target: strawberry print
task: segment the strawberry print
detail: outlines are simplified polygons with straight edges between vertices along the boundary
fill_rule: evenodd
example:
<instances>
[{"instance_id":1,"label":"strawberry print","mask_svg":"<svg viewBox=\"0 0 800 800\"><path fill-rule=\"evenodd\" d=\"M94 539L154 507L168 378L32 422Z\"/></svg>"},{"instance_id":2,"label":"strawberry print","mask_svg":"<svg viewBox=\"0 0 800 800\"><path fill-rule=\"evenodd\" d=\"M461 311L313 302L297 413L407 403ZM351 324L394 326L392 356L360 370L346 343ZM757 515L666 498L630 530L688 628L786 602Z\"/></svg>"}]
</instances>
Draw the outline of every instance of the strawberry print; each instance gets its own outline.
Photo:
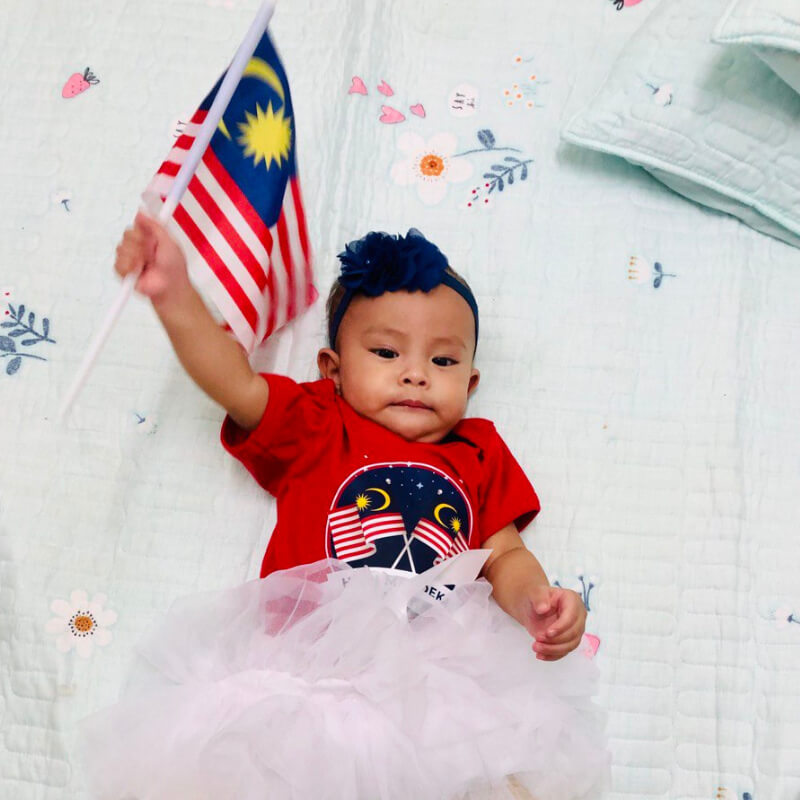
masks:
<instances>
[{"instance_id":1,"label":"strawberry print","mask_svg":"<svg viewBox=\"0 0 800 800\"><path fill-rule=\"evenodd\" d=\"M94 75L88 66L83 74L79 73L72 74L65 84L62 90L62 97L68 99L74 97L90 88L90 86L100 82Z\"/></svg>"}]
</instances>

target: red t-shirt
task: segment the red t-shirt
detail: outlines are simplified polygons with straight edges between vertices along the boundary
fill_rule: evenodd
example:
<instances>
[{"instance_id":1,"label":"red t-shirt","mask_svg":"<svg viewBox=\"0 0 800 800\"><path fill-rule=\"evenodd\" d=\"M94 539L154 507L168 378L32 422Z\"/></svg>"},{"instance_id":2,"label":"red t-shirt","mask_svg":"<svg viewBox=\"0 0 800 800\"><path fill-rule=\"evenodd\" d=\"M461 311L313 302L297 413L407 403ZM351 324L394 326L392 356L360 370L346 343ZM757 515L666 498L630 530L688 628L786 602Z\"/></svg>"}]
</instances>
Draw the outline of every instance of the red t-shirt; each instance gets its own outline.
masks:
<instances>
[{"instance_id":1,"label":"red t-shirt","mask_svg":"<svg viewBox=\"0 0 800 800\"><path fill-rule=\"evenodd\" d=\"M261 575L326 558L337 558L356 566L386 567L421 572L467 548L479 548L486 539L513 521L521 531L541 509L535 490L490 421L476 418L461 420L447 437L438 443L410 442L380 425L359 415L337 394L331 379L299 384L281 375L264 375L269 384L269 403L257 427L248 433L226 417L220 434L224 447L245 465L261 486L278 498L278 519L262 563Z\"/></svg>"}]
</instances>

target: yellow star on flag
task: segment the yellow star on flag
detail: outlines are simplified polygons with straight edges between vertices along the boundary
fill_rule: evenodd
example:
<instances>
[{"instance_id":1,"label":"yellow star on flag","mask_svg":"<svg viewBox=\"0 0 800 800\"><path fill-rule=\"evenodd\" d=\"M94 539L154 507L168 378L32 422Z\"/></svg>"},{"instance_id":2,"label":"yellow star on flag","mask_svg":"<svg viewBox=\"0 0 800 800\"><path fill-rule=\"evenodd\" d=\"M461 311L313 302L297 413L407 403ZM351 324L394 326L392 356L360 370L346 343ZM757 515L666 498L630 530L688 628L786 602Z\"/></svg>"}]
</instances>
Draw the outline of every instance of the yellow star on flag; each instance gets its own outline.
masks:
<instances>
[{"instance_id":1,"label":"yellow star on flag","mask_svg":"<svg viewBox=\"0 0 800 800\"><path fill-rule=\"evenodd\" d=\"M247 121L238 125L242 135L237 139L238 143L244 146L244 157L253 156L255 166L263 160L268 171L273 160L280 169L282 159L288 159L291 146L292 135L291 118L283 116L283 107L274 112L271 101L265 113L257 103L255 115L245 111Z\"/></svg>"}]
</instances>

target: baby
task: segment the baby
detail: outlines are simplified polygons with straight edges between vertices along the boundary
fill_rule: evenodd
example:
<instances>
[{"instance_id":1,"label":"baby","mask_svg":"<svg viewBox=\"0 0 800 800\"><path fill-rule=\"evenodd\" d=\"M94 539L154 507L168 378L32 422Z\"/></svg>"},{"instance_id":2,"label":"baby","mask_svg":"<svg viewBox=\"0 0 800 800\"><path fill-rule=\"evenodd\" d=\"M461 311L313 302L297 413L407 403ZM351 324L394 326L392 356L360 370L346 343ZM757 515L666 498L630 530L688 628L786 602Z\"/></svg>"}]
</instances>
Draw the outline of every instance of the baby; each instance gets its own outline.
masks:
<instances>
[{"instance_id":1,"label":"baby","mask_svg":"<svg viewBox=\"0 0 800 800\"><path fill-rule=\"evenodd\" d=\"M583 636L586 612L578 593L549 585L543 570L518 533L540 510L534 489L489 420L464 418L469 398L480 382L474 361L479 329L478 306L469 287L438 249L413 228L405 237L371 232L340 253L342 270L328 298L328 345L317 353L321 380L308 383L254 372L240 346L216 323L188 279L184 256L164 228L140 212L118 246L115 269L122 276L141 271L135 287L149 297L184 368L201 389L226 410L221 442L277 500L278 516L257 581L182 605L169 613L161 631L140 649L163 684L100 714L90 726L92 779L102 796L222 798L367 798L440 800L504 786L509 798L523 787L547 798L582 796L604 772L604 749L591 702L593 666L575 650ZM424 586L427 576L471 559L482 552L480 571L449 591L429 591L437 599L418 614L396 609L397 586Z\"/></svg>"},{"instance_id":2,"label":"baby","mask_svg":"<svg viewBox=\"0 0 800 800\"><path fill-rule=\"evenodd\" d=\"M474 365L478 328L477 307L467 284L450 269L442 255L445 279L427 291L389 290L375 296L349 290L337 281L328 300L330 343L318 353L318 370L352 411L410 442L444 444L464 417L469 397L477 387L480 375ZM121 277L142 269L135 288L150 299L184 368L201 389L225 409L229 417L222 433L229 450L241 445L248 432L269 424L271 380L253 371L242 348L220 328L189 281L183 254L167 232L155 221L140 213L117 249L116 270ZM492 551L481 573L492 585L495 601L534 636L533 649L541 660L557 660L578 646L584 631L586 611L578 593L550 585L540 564L521 539L516 522L526 525L539 509L533 494L531 508L524 519L513 516L496 531L480 531L480 546ZM326 556L322 550L309 561ZM295 566L285 560L280 566Z\"/></svg>"}]
</instances>

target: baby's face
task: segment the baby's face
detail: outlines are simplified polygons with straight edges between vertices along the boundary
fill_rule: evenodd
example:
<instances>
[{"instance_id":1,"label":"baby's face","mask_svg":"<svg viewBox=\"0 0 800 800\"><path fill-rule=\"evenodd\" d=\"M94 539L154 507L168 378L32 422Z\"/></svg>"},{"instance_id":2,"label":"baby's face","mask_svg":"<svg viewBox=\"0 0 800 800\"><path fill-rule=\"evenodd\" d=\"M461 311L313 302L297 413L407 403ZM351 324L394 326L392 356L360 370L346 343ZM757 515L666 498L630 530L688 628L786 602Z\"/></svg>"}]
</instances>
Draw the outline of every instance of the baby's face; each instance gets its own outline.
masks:
<instances>
[{"instance_id":1,"label":"baby's face","mask_svg":"<svg viewBox=\"0 0 800 800\"><path fill-rule=\"evenodd\" d=\"M467 303L451 288L441 285L429 292L388 292L376 298L357 296L350 304L339 327L337 352L326 348L320 351L318 361L322 374L333 379L342 396L359 414L380 424L410 441L433 442L441 440L464 415L468 397L478 384L479 372L472 365L475 342L474 319Z\"/></svg>"}]
</instances>

